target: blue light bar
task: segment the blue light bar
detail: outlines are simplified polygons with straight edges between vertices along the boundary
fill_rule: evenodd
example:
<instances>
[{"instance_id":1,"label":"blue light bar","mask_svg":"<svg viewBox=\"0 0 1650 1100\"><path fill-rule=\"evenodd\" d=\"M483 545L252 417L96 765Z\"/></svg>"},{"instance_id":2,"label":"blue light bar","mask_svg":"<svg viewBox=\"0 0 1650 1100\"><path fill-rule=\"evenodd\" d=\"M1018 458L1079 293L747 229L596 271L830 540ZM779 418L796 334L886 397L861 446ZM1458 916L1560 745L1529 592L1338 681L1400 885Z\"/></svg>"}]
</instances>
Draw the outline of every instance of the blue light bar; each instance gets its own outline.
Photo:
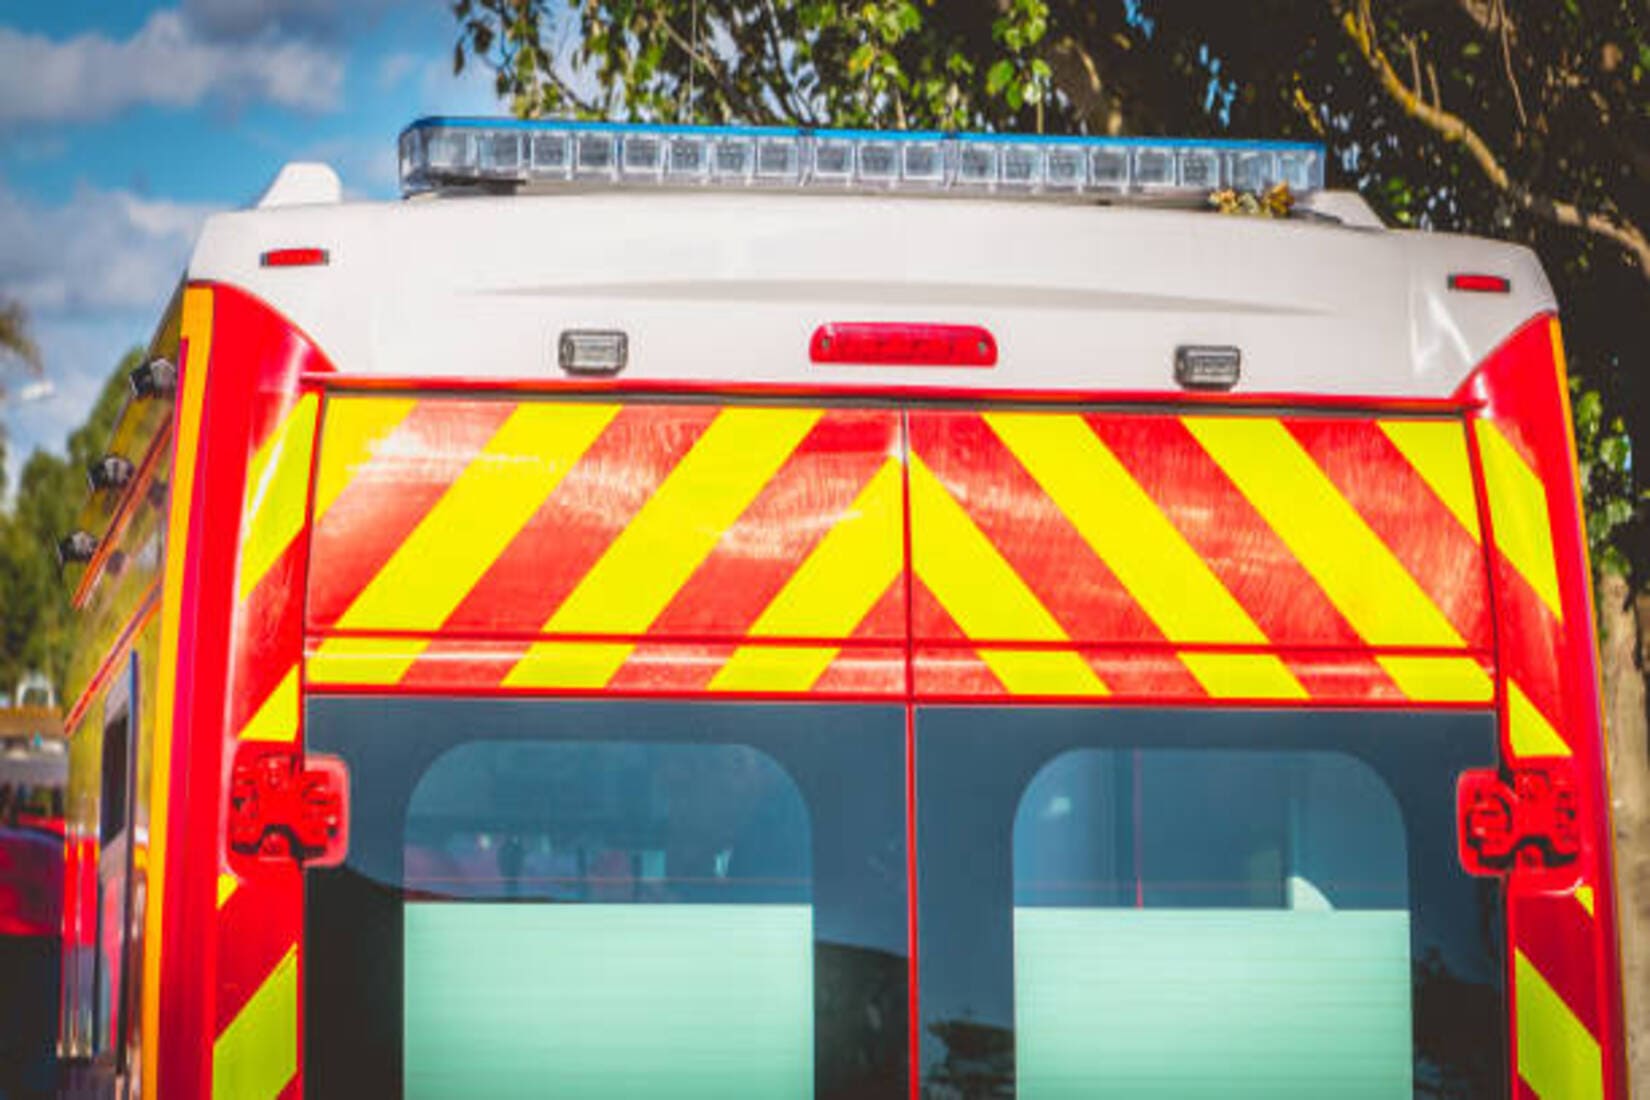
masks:
<instances>
[{"instance_id":1,"label":"blue light bar","mask_svg":"<svg viewBox=\"0 0 1650 1100\"><path fill-rule=\"evenodd\" d=\"M400 176L404 195L444 189L518 185L644 185L825 190L975 193L1135 199L1200 197L1223 188L1256 193L1283 182L1298 195L1323 188L1325 150L1317 144L1292 142L818 130L775 127L728 127L435 117L416 120L400 134Z\"/></svg>"}]
</instances>

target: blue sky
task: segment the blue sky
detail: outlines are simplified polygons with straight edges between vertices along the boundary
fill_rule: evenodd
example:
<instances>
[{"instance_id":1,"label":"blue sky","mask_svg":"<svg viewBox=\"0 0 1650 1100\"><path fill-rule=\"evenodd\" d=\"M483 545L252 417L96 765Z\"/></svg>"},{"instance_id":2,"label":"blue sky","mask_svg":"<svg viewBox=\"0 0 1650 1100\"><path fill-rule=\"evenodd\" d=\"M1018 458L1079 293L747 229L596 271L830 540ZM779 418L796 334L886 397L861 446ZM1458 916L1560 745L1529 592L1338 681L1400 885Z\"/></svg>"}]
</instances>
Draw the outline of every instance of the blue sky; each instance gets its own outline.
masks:
<instances>
[{"instance_id":1,"label":"blue sky","mask_svg":"<svg viewBox=\"0 0 1650 1100\"><path fill-rule=\"evenodd\" d=\"M337 169L351 197L388 198L396 193L394 141L403 124L424 113L495 113L489 73L472 71L453 78L451 59L456 26L445 0L177 0L164 4L117 0L16 0L0 6L0 294L26 305L56 393L46 400L0 406L12 485L22 458L37 446L59 451L121 353L147 338L187 258L201 220L215 210L244 205L289 159L324 160ZM10 371L3 377L15 393L21 378Z\"/></svg>"}]
</instances>

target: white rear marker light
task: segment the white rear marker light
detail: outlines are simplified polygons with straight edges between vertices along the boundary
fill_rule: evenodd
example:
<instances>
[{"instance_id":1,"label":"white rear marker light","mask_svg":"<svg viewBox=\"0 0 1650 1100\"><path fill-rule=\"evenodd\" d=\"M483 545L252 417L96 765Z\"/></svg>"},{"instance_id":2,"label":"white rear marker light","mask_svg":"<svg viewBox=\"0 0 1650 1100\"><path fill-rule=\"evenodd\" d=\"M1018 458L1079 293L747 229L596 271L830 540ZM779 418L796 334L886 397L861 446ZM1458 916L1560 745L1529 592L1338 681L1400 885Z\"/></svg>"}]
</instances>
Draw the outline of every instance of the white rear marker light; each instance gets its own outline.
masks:
<instances>
[{"instance_id":1,"label":"white rear marker light","mask_svg":"<svg viewBox=\"0 0 1650 1100\"><path fill-rule=\"evenodd\" d=\"M563 330L558 341L558 359L561 369L567 373L577 375L612 375L621 371L627 363L628 341L625 332L613 330Z\"/></svg>"},{"instance_id":2,"label":"white rear marker light","mask_svg":"<svg viewBox=\"0 0 1650 1100\"><path fill-rule=\"evenodd\" d=\"M592 184L869 191L1000 193L1016 196L1197 199L1225 187L1255 193L1285 182L1297 196L1324 187L1323 147L1307 143L815 130L774 127L708 127L594 122L427 118L414 122L400 135L400 171L403 193L503 184L523 185Z\"/></svg>"},{"instance_id":3,"label":"white rear marker light","mask_svg":"<svg viewBox=\"0 0 1650 1100\"><path fill-rule=\"evenodd\" d=\"M1176 349L1175 364L1175 380L1186 390L1223 391L1232 389L1240 379L1241 354L1238 348L1227 346L1182 346Z\"/></svg>"}]
</instances>

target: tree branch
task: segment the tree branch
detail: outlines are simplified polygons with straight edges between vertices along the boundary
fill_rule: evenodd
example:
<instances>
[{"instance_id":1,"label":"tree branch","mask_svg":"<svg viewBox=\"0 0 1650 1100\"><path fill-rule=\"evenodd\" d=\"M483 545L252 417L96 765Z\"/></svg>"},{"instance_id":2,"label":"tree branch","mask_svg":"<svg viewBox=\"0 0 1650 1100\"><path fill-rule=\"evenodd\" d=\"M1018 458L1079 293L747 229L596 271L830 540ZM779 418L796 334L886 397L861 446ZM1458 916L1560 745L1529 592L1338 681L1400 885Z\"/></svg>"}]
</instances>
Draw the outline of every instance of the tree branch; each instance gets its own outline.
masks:
<instances>
[{"instance_id":1,"label":"tree branch","mask_svg":"<svg viewBox=\"0 0 1650 1100\"><path fill-rule=\"evenodd\" d=\"M1650 240L1635 223L1597 212L1585 211L1575 204L1535 194L1526 185L1514 179L1480 135L1459 116L1428 102L1408 88L1376 41L1372 20L1359 19L1354 13L1343 11L1340 20L1344 31L1370 65L1381 86L1406 114L1423 124L1446 142L1461 143L1495 189L1507 194L1522 210L1562 226L1577 228L1612 241L1633 255L1646 278L1650 280Z\"/></svg>"}]
</instances>

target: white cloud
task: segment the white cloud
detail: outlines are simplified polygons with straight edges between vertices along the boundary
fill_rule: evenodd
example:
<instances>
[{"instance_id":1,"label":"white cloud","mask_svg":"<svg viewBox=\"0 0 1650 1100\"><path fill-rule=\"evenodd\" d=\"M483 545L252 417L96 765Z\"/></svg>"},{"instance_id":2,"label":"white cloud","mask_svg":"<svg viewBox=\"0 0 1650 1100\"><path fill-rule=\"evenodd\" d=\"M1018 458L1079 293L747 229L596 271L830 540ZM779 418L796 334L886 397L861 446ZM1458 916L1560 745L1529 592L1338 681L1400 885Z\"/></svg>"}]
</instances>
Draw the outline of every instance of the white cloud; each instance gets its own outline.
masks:
<instances>
[{"instance_id":1,"label":"white cloud","mask_svg":"<svg viewBox=\"0 0 1650 1100\"><path fill-rule=\"evenodd\" d=\"M53 314L83 315L106 310L157 310L178 280L202 221L216 207L143 198L125 190L105 190L82 184L61 204L45 204L20 196L0 182L0 251L0 296L19 299L36 317Z\"/></svg>"},{"instance_id":2,"label":"white cloud","mask_svg":"<svg viewBox=\"0 0 1650 1100\"><path fill-rule=\"evenodd\" d=\"M191 23L209 37L226 40L247 39L273 33L313 38L334 38L350 26L370 20L403 0L349 0L348 4L336 0L182 0L182 11Z\"/></svg>"},{"instance_id":3,"label":"white cloud","mask_svg":"<svg viewBox=\"0 0 1650 1100\"><path fill-rule=\"evenodd\" d=\"M132 37L116 41L94 31L61 41L0 26L0 124L103 120L137 105L190 108L207 101L232 107L262 101L314 114L339 106L345 67L341 55L309 41L267 33L246 41L217 40L203 33L177 9L156 10Z\"/></svg>"}]
</instances>

